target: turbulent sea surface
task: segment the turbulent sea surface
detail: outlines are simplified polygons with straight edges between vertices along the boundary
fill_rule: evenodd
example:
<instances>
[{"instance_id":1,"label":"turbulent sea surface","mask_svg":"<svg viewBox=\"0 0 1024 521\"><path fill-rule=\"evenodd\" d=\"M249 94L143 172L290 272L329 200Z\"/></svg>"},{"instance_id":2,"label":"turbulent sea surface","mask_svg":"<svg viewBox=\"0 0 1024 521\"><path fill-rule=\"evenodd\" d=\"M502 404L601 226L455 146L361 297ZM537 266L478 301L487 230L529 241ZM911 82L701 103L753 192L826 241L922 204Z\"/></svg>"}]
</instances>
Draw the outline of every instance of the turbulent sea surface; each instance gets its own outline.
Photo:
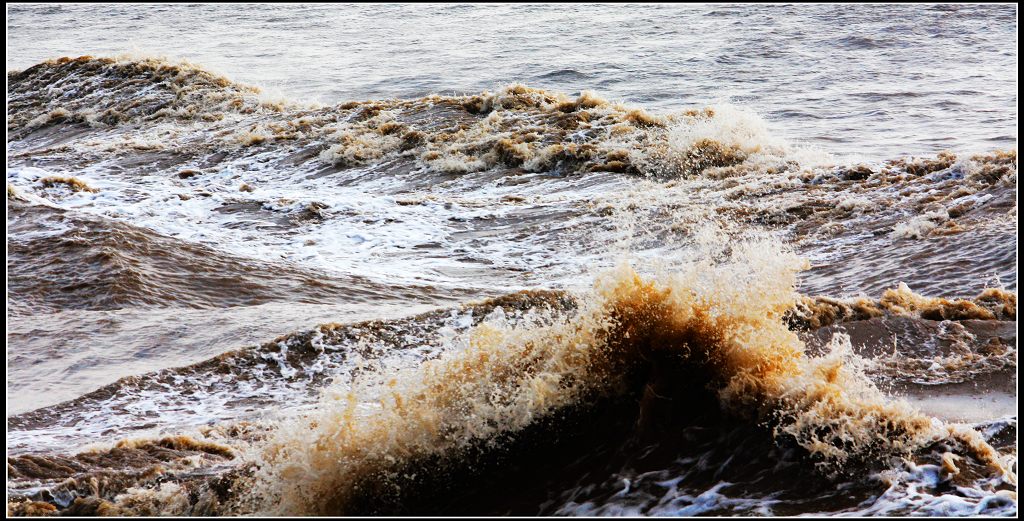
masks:
<instances>
[{"instance_id":1,"label":"turbulent sea surface","mask_svg":"<svg viewBox=\"0 0 1024 521\"><path fill-rule=\"evenodd\" d=\"M505 514L604 515L1015 515L1017 511L1017 304L1016 6L349 6L81 6L13 6L8 9L7 166L7 512L11 515Z\"/></svg>"}]
</instances>

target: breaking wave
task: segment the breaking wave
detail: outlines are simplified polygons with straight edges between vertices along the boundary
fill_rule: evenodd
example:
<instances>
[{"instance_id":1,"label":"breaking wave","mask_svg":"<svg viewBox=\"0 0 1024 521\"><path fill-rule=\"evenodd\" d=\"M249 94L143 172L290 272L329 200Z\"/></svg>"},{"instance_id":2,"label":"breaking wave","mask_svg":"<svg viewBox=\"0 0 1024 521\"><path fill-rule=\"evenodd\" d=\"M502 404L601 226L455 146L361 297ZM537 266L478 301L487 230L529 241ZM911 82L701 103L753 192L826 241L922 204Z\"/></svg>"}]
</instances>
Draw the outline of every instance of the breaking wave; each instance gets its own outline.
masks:
<instances>
[{"instance_id":1,"label":"breaking wave","mask_svg":"<svg viewBox=\"0 0 1024 521\"><path fill-rule=\"evenodd\" d=\"M995 449L986 435L965 425L944 423L884 394L866 374L867 361L855 353L847 335L835 335L821 353L811 354L786 319L808 304L794 290L797 273L807 265L769 240L734 243L726 257L679 267L667 274L643 277L627 265L598 277L591 292L581 295L525 294L483 304L485 315L461 334L443 327L425 335L444 348L424 356L386 358L371 340L389 327L321 328L306 336L267 344L279 353L280 378L317 367L323 382L323 355L342 348L346 337L361 350L344 349L351 379L340 378L322 388L309 410L254 428L218 427L221 443L235 443L233 450L160 441L132 442L132 446L173 446L169 459L211 453L217 463L228 457L240 460L228 477L199 479L192 470L155 488L124 489L92 501L96 513L141 514L146 512L304 514L402 513L445 486L467 495L474 479L493 480L501 462L520 460L525 472L549 472L530 448L585 439L586 429L595 427L638 454L677 444L688 429L734 430L772 449L786 466L861 490L851 508L879 508L869 497L880 481L863 477L881 471L891 486L907 486L908 477L932 464L942 481L977 487L969 508L1005 506L1006 489L1015 485L1015 461ZM884 295L880 302L899 313L933 314L932 309L972 310L984 320L996 320L993 312L970 301L936 301L904 292ZM196 381L204 381L213 365L221 365L240 382L250 379L250 369L238 361L267 359L266 354L238 352L204 363ZM998 301L997 312L1015 314L1015 299L991 292L975 302ZM403 327L430 324L446 314L414 318ZM745 501L764 509L766 495L755 493ZM927 508L925 502L906 505L901 513ZM127 383L100 396L108 403ZM673 463L655 456L645 465ZM590 446L572 452L584 458ZM19 470L29 463L13 460Z\"/></svg>"}]
</instances>

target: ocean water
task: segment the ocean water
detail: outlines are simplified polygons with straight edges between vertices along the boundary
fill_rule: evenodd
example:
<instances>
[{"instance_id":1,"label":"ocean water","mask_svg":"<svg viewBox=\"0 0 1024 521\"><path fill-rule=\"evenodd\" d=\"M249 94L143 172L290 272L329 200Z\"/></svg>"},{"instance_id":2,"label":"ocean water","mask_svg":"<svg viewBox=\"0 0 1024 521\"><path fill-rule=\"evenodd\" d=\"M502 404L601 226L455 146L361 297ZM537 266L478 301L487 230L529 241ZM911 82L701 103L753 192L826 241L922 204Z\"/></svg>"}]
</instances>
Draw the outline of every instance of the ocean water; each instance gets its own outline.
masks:
<instances>
[{"instance_id":1,"label":"ocean water","mask_svg":"<svg viewBox=\"0 0 1024 521\"><path fill-rule=\"evenodd\" d=\"M18 5L7 7L7 392L8 514L22 515L492 514L549 515L1016 515L1016 381L1017 215L1017 6L337 5Z\"/></svg>"},{"instance_id":2,"label":"ocean water","mask_svg":"<svg viewBox=\"0 0 1024 521\"><path fill-rule=\"evenodd\" d=\"M257 5L228 9L214 5L18 6L8 9L8 71L59 56L116 55L127 52L186 59L238 81L257 85L283 97L328 103L389 98L416 98L431 94L474 94L516 82L570 94L590 89L611 100L634 103L656 112L713 104L732 103L754 111L772 124L772 131L807 146L866 159L952 150L974 153L1016 145L1017 10L1013 5L855 6L811 6L537 5Z\"/></svg>"}]
</instances>

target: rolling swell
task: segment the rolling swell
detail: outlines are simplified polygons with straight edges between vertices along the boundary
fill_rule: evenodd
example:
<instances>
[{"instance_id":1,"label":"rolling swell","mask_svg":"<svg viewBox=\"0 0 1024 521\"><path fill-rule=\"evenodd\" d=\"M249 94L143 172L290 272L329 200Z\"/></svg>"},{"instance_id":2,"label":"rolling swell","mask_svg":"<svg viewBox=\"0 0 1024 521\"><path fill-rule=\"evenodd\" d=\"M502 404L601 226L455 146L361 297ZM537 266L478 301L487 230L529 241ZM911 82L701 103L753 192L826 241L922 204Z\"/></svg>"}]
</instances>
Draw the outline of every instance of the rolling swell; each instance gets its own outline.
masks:
<instances>
[{"instance_id":1,"label":"rolling swell","mask_svg":"<svg viewBox=\"0 0 1024 521\"><path fill-rule=\"evenodd\" d=\"M469 96L429 96L421 99L353 102L323 108L260 100L258 88L241 86L185 63L176 64L157 60L118 60L85 56L45 62L7 75L12 88L8 129L15 140L52 147L66 146L66 140L53 132L53 126L75 129L62 131L76 137L125 132L129 128L186 122L208 128L218 140L199 140L197 134L162 133L163 141L140 148L154 150L173 148L176 156L252 154L250 148L274 144L294 151L287 160L305 160L313 153L322 163L333 166L358 166L390 157L409 158L443 172L465 173L503 166L537 172L555 169L573 172L596 170L667 175L695 174L710 166L740 165L751 156L763 155L765 144L696 140L685 150L674 150L668 127L675 124L697 124L717 118L713 109L686 111L678 114L656 115L607 101L587 91L576 98L515 84L492 93Z\"/></svg>"},{"instance_id":2,"label":"rolling swell","mask_svg":"<svg viewBox=\"0 0 1024 521\"><path fill-rule=\"evenodd\" d=\"M173 64L151 59L121 62L112 59L83 56L78 58L64 58L39 64L22 71L8 72L9 114L8 129L15 132L15 139L24 139L24 135L17 134L57 123L79 123L106 126L145 121L156 121L162 118L216 120L224 117L224 113L251 113L268 106L257 103L258 88L238 84L189 64Z\"/></svg>"},{"instance_id":3,"label":"rolling swell","mask_svg":"<svg viewBox=\"0 0 1024 521\"><path fill-rule=\"evenodd\" d=\"M172 366L268 339L284 331L343 316L353 320L392 316L449 304L478 293L451 287L378 282L355 274L330 273L274 261L232 256L200 244L169 237L140 226L94 214L60 208L47 201L33 202L16 195L8 198L8 340L14 363L8 370L9 414L67 400L120 378L153 368Z\"/></svg>"},{"instance_id":4,"label":"rolling swell","mask_svg":"<svg viewBox=\"0 0 1024 521\"><path fill-rule=\"evenodd\" d=\"M984 154L899 158L877 163L839 164L825 154L789 145L753 113L727 105L658 114L604 100L589 91L575 97L516 84L476 95L354 102L321 107L290 102L262 102L256 92L190 65L156 60L81 58L52 61L10 75L18 103L12 105L9 165L9 186L18 191L43 192L55 201L114 216L116 210L92 207L87 201L104 199L134 208L155 228L169 234L178 215L204 211L195 224L215 223L207 241L233 242L225 227L255 238L237 246L252 256L290 239L293 256L308 256L312 244L325 270L352 260L335 249L317 247L321 238L378 223L374 233L393 236L378 255L414 263L431 254L439 277L466 285L481 275L506 279L505 290L538 282L519 275L538 266L558 265L564 273L585 271L585 263L574 262L625 238L625 229L649 237L629 238L639 250L687 240L702 223L723 221L783 233L815 266L799 281L805 292L835 294L877 293L900 282L932 295L961 296L992 286L1017 287L1011 244L1016 240L1016 150ZM170 118L151 111L106 121L39 120L53 110L122 112L145 96L158 96L182 115ZM34 168L65 173L94 172L128 186L70 197L66 191L46 186L48 177ZM554 241L570 246L571 255L550 253ZM504 248L514 248L516 255L494 254ZM49 81L61 86L59 92L44 87Z\"/></svg>"},{"instance_id":5,"label":"rolling swell","mask_svg":"<svg viewBox=\"0 0 1024 521\"><path fill-rule=\"evenodd\" d=\"M86 310L157 307L210 308L259 305L277 300L305 303L355 302L364 304L380 300L429 301L436 296L440 302L458 295L440 295L431 287L384 286L355 277L343 278L336 275L298 269L281 264L236 259L203 246L162 236L144 228L102 218L42 205L27 205L8 200L10 231L14 233L41 228L55 229L55 233L30 235L24 240L8 240L9 299L18 307L33 311Z\"/></svg>"}]
</instances>

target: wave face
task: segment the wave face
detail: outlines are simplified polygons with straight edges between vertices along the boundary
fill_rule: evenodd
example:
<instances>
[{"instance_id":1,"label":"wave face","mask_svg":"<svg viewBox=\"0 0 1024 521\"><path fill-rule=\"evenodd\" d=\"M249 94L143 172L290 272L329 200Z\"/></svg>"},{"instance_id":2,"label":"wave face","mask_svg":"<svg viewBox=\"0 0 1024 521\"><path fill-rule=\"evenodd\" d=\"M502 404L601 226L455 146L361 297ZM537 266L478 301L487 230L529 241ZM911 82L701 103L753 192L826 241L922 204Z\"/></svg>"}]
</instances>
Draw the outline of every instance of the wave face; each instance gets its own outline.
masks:
<instances>
[{"instance_id":1,"label":"wave face","mask_svg":"<svg viewBox=\"0 0 1024 521\"><path fill-rule=\"evenodd\" d=\"M850 162L788 143L750 110L726 104L657 113L604 99L589 90L573 96L517 83L484 93L316 105L277 99L187 62L83 57L52 60L8 74L8 469L9 515L201 515L511 514L579 515L1014 515L1016 511L1016 150Z\"/></svg>"}]
</instances>

